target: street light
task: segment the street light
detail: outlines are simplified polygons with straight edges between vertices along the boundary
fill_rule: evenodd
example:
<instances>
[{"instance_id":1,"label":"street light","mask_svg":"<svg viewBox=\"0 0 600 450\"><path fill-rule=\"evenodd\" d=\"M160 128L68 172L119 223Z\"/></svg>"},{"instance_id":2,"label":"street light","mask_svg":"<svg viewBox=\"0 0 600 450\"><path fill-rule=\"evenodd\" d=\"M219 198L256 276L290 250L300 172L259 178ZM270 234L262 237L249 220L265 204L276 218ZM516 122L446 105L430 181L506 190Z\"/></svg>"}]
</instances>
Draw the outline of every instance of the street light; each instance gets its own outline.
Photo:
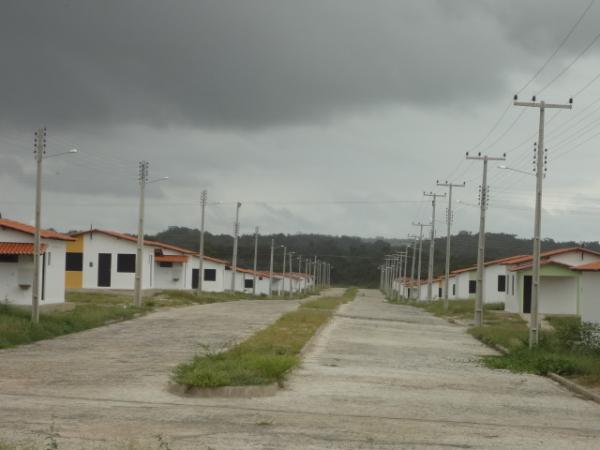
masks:
<instances>
[{"instance_id":1,"label":"street light","mask_svg":"<svg viewBox=\"0 0 600 450\"><path fill-rule=\"evenodd\" d=\"M79 153L77 149L72 149L67 151L49 155L46 155L46 127L38 129L35 133L34 148L34 155L36 162L36 187L35 210L35 227L34 238L33 261L32 300L32 314L31 318L33 323L39 323L39 295L40 291L39 280L39 274L40 270L39 263L39 259L41 247L41 213L42 191L42 161L49 158L69 154Z\"/></svg>"},{"instance_id":2,"label":"street light","mask_svg":"<svg viewBox=\"0 0 600 450\"><path fill-rule=\"evenodd\" d=\"M523 174L531 176L535 176L535 174L525 171L518 169L513 168L505 166L506 165L500 165L496 167L499 169L507 170Z\"/></svg>"}]
</instances>

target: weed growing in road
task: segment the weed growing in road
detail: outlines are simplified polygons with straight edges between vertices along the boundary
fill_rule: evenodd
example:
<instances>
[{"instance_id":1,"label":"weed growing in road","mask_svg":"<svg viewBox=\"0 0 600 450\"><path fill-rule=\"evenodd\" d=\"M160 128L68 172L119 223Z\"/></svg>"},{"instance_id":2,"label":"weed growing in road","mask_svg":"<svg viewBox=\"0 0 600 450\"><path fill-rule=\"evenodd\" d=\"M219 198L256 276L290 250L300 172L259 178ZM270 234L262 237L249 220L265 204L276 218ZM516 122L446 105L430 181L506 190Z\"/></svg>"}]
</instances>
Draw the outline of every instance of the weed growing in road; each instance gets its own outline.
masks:
<instances>
[{"instance_id":1,"label":"weed growing in road","mask_svg":"<svg viewBox=\"0 0 600 450\"><path fill-rule=\"evenodd\" d=\"M222 353L204 355L195 357L190 363L181 364L175 369L173 378L176 383L189 386L208 387L251 385L262 385L283 381L286 373L300 362L299 354L302 348L319 327L325 323L339 305L353 299L356 294L356 289L348 289L342 296L320 298L301 305L298 310L285 314L273 324L257 333L245 341Z\"/></svg>"}]
</instances>

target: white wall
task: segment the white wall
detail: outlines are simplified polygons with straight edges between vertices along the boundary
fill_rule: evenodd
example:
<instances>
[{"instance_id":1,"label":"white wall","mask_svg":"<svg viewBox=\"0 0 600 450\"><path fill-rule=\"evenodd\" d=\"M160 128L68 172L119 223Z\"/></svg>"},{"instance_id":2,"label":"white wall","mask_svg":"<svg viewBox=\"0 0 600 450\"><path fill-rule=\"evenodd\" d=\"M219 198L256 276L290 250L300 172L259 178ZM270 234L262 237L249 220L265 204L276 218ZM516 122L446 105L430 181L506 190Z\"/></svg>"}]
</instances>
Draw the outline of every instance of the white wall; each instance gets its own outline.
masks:
<instances>
[{"instance_id":1,"label":"white wall","mask_svg":"<svg viewBox=\"0 0 600 450\"><path fill-rule=\"evenodd\" d=\"M231 286L224 284L225 274L225 264L218 263L205 259L203 263L203 270L211 269L215 269L216 279L213 281L208 281L203 279L202 290L205 292L223 292ZM188 265L188 281L185 289L192 289L192 269L199 269L199 257L190 257L190 261Z\"/></svg>"},{"instance_id":2,"label":"white wall","mask_svg":"<svg viewBox=\"0 0 600 450\"><path fill-rule=\"evenodd\" d=\"M522 312L522 301L520 292L521 290L522 277L517 272L513 272L507 271L507 290L505 298L505 311L509 312L516 313Z\"/></svg>"},{"instance_id":3,"label":"white wall","mask_svg":"<svg viewBox=\"0 0 600 450\"><path fill-rule=\"evenodd\" d=\"M574 251L568 253L552 256L550 258L551 260L559 262L564 264L571 265L579 265L588 263L598 261L600 260L600 256L579 251Z\"/></svg>"},{"instance_id":4,"label":"white wall","mask_svg":"<svg viewBox=\"0 0 600 450\"><path fill-rule=\"evenodd\" d=\"M600 272L583 272L581 278L581 287L580 312L582 321L600 323Z\"/></svg>"},{"instance_id":5,"label":"white wall","mask_svg":"<svg viewBox=\"0 0 600 450\"><path fill-rule=\"evenodd\" d=\"M506 300L506 291L502 292L498 291L498 278L501 274L507 277L505 285L506 290L508 287L507 266L500 264L496 264L494 265L486 266L484 269L484 303L504 303Z\"/></svg>"},{"instance_id":6,"label":"white wall","mask_svg":"<svg viewBox=\"0 0 600 450\"><path fill-rule=\"evenodd\" d=\"M456 288L456 299L463 299L474 298L475 294L469 294L469 280L470 282L472 272L462 272L462 273L455 275L456 283L457 287Z\"/></svg>"},{"instance_id":7,"label":"white wall","mask_svg":"<svg viewBox=\"0 0 600 450\"><path fill-rule=\"evenodd\" d=\"M540 279L540 295L538 309L540 314L577 314L577 279L573 277L551 277L547 276Z\"/></svg>"},{"instance_id":8,"label":"white wall","mask_svg":"<svg viewBox=\"0 0 600 450\"><path fill-rule=\"evenodd\" d=\"M64 275L65 261L66 241L42 239L42 243L47 245L46 253L40 259L40 289L39 296L41 305L49 304L64 303L65 279ZM33 272L33 255L20 255L18 263L0 263L0 301L23 305L31 305ZM7 242L33 243L34 237L28 234L10 230L0 230L0 241ZM42 297L42 286L44 293ZM44 286L41 285L44 280Z\"/></svg>"}]
</instances>

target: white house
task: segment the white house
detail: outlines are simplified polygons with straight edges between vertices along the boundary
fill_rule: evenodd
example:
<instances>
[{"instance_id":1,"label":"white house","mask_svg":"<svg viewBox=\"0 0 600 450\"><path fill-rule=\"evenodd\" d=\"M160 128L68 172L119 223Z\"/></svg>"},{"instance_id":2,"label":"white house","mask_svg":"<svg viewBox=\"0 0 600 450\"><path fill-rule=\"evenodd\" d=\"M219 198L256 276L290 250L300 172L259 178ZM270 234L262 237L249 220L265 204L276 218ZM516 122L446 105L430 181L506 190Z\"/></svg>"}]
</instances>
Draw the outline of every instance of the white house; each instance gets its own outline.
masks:
<instances>
[{"instance_id":1,"label":"white house","mask_svg":"<svg viewBox=\"0 0 600 450\"><path fill-rule=\"evenodd\" d=\"M476 267L470 267L452 271L451 273L455 280L452 292L453 292L453 297L457 299L467 299L475 297L476 289Z\"/></svg>"},{"instance_id":2,"label":"white house","mask_svg":"<svg viewBox=\"0 0 600 450\"><path fill-rule=\"evenodd\" d=\"M6 219L0 219L0 301L13 304L26 305L31 305L32 297L33 265L33 245L35 228L29 225ZM65 290L64 277L65 255L67 243L73 241L72 237L49 230L41 230L41 256L39 260L40 288L39 297L41 306L51 304L64 303L64 294Z\"/></svg>"},{"instance_id":3,"label":"white house","mask_svg":"<svg viewBox=\"0 0 600 450\"><path fill-rule=\"evenodd\" d=\"M599 261L600 261L600 253L584 248L575 247L560 249L541 253L540 280L540 294L538 310L542 314L580 314L581 310L582 273L586 271L577 269ZM513 266L509 268L510 280L506 295L505 310L517 313L529 313L531 308L532 276L532 256L526 256L520 259L512 260ZM590 284L585 292L589 292Z\"/></svg>"},{"instance_id":4,"label":"white house","mask_svg":"<svg viewBox=\"0 0 600 450\"><path fill-rule=\"evenodd\" d=\"M596 261L576 266L576 270L580 273L580 304L579 313L583 322L592 322L600 325L600 262Z\"/></svg>"},{"instance_id":5,"label":"white house","mask_svg":"<svg viewBox=\"0 0 600 450\"><path fill-rule=\"evenodd\" d=\"M74 239L67 246L66 260L63 265L64 279L68 288L121 289L133 289L135 276L137 241L136 237L108 230L92 229L71 234ZM192 260L197 252L154 241L145 240L142 255L142 289L189 289L192 285L194 264ZM196 272L198 264L196 261Z\"/></svg>"}]
</instances>

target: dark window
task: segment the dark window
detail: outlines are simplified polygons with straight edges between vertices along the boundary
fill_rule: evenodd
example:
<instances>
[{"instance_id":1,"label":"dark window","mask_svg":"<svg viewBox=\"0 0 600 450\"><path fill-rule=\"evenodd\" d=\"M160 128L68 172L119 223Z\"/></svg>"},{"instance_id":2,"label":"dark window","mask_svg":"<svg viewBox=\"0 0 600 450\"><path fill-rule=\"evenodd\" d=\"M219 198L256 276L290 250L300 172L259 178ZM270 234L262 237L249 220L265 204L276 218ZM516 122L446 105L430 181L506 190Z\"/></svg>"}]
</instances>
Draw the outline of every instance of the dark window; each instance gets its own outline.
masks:
<instances>
[{"instance_id":1,"label":"dark window","mask_svg":"<svg viewBox=\"0 0 600 450\"><path fill-rule=\"evenodd\" d=\"M515 293L515 275L512 275L512 294L514 297Z\"/></svg>"},{"instance_id":2,"label":"dark window","mask_svg":"<svg viewBox=\"0 0 600 450\"><path fill-rule=\"evenodd\" d=\"M443 293L442 295L442 288L438 288L438 297L442 297Z\"/></svg>"},{"instance_id":3,"label":"dark window","mask_svg":"<svg viewBox=\"0 0 600 450\"><path fill-rule=\"evenodd\" d=\"M470 280L469 283L469 294L477 293L476 292L477 284L476 280Z\"/></svg>"},{"instance_id":4,"label":"dark window","mask_svg":"<svg viewBox=\"0 0 600 450\"><path fill-rule=\"evenodd\" d=\"M126 273L135 273L136 258L136 254L117 254L117 272Z\"/></svg>"},{"instance_id":5,"label":"dark window","mask_svg":"<svg viewBox=\"0 0 600 450\"><path fill-rule=\"evenodd\" d=\"M6 255L0 255L0 262L9 263L18 263L18 255L8 255L4 254Z\"/></svg>"},{"instance_id":6,"label":"dark window","mask_svg":"<svg viewBox=\"0 0 600 450\"><path fill-rule=\"evenodd\" d=\"M204 276L203 280L206 281L216 281L216 269L204 269Z\"/></svg>"},{"instance_id":7,"label":"dark window","mask_svg":"<svg viewBox=\"0 0 600 450\"><path fill-rule=\"evenodd\" d=\"M173 267L173 263L171 262L159 262L159 266L161 267L168 268Z\"/></svg>"},{"instance_id":8,"label":"dark window","mask_svg":"<svg viewBox=\"0 0 600 450\"><path fill-rule=\"evenodd\" d=\"M67 252L66 255L65 271L82 271L83 267L83 253L79 253Z\"/></svg>"},{"instance_id":9,"label":"dark window","mask_svg":"<svg viewBox=\"0 0 600 450\"><path fill-rule=\"evenodd\" d=\"M456 284L453 284L452 287L452 295L456 295Z\"/></svg>"},{"instance_id":10,"label":"dark window","mask_svg":"<svg viewBox=\"0 0 600 450\"><path fill-rule=\"evenodd\" d=\"M498 292L506 292L506 276L504 275L498 275Z\"/></svg>"},{"instance_id":11,"label":"dark window","mask_svg":"<svg viewBox=\"0 0 600 450\"><path fill-rule=\"evenodd\" d=\"M253 288L253 279L245 279L244 282L244 288Z\"/></svg>"}]
</instances>

